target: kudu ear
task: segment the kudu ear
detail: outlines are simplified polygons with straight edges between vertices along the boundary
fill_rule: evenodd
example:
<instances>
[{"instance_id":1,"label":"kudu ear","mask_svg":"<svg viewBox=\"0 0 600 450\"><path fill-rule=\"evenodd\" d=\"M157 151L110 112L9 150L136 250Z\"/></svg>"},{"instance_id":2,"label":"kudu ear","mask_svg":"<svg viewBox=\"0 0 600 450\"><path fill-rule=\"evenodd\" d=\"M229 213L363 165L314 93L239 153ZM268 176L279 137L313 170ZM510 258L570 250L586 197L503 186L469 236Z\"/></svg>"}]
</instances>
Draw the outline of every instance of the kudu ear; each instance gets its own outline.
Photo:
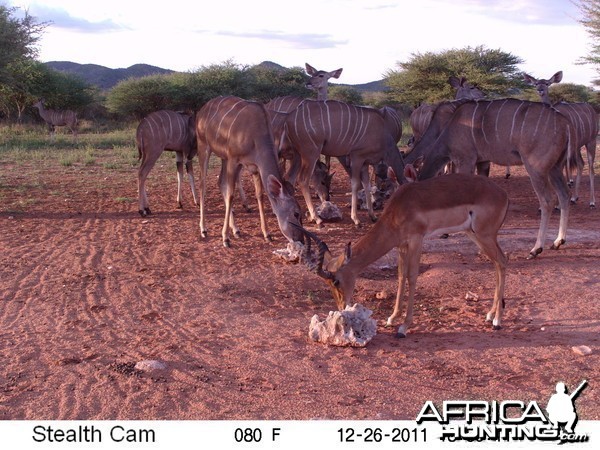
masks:
<instances>
[{"instance_id":1,"label":"kudu ear","mask_svg":"<svg viewBox=\"0 0 600 450\"><path fill-rule=\"evenodd\" d=\"M307 63L305 63L305 67L307 74L312 76L313 75L318 71L313 67Z\"/></svg>"},{"instance_id":2,"label":"kudu ear","mask_svg":"<svg viewBox=\"0 0 600 450\"><path fill-rule=\"evenodd\" d=\"M523 73L523 77L524 81L532 85L534 85L536 84L538 80L526 73Z\"/></svg>"},{"instance_id":3,"label":"kudu ear","mask_svg":"<svg viewBox=\"0 0 600 450\"><path fill-rule=\"evenodd\" d=\"M552 76L549 81L552 83L559 83L562 79L563 74L562 71L559 71Z\"/></svg>"},{"instance_id":4,"label":"kudu ear","mask_svg":"<svg viewBox=\"0 0 600 450\"><path fill-rule=\"evenodd\" d=\"M334 71L328 72L328 75L333 78L339 78L343 70L343 68L340 68Z\"/></svg>"},{"instance_id":5,"label":"kudu ear","mask_svg":"<svg viewBox=\"0 0 600 450\"><path fill-rule=\"evenodd\" d=\"M418 174L416 169L415 168L412 164L406 164L404 170L404 175L406 179L409 183L417 181L418 178Z\"/></svg>"},{"instance_id":6,"label":"kudu ear","mask_svg":"<svg viewBox=\"0 0 600 450\"><path fill-rule=\"evenodd\" d=\"M460 80L456 77L454 76L450 76L448 81L451 86L456 89L458 89L461 85L461 84Z\"/></svg>"},{"instance_id":7,"label":"kudu ear","mask_svg":"<svg viewBox=\"0 0 600 450\"><path fill-rule=\"evenodd\" d=\"M267 184L268 194L272 197L276 199L280 198L284 195L284 191L282 183L273 175L269 175L267 179Z\"/></svg>"}]
</instances>

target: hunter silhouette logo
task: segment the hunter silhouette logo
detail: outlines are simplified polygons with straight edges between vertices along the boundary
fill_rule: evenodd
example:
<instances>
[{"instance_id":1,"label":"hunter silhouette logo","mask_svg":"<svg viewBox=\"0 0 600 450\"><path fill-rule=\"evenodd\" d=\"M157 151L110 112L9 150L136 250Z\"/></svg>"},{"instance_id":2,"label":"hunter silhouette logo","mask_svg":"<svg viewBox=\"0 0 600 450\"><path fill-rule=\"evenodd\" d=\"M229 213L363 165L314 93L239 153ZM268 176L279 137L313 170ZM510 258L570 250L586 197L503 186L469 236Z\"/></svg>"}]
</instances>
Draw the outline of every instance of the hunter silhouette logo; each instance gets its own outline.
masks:
<instances>
[{"instance_id":1,"label":"hunter silhouette logo","mask_svg":"<svg viewBox=\"0 0 600 450\"><path fill-rule=\"evenodd\" d=\"M486 441L557 441L561 444L569 442L589 442L588 434L575 434L575 428L578 418L574 402L588 384L584 379L570 395L564 382L556 383L555 393L551 395L544 412L536 401L525 402L518 400L492 401L470 400L446 400L438 407L431 401L426 401L416 419L418 426L424 422L436 422L442 426L440 440L452 442L459 441L477 442Z\"/></svg>"},{"instance_id":2,"label":"hunter silhouette logo","mask_svg":"<svg viewBox=\"0 0 600 450\"><path fill-rule=\"evenodd\" d=\"M574 428L578 419L574 402L581 392L587 385L587 380L584 380L569 396L566 385L562 382L557 383L556 388L556 393L552 395L548 402L546 409L550 422L558 429L563 428L565 433L570 435L574 434Z\"/></svg>"}]
</instances>

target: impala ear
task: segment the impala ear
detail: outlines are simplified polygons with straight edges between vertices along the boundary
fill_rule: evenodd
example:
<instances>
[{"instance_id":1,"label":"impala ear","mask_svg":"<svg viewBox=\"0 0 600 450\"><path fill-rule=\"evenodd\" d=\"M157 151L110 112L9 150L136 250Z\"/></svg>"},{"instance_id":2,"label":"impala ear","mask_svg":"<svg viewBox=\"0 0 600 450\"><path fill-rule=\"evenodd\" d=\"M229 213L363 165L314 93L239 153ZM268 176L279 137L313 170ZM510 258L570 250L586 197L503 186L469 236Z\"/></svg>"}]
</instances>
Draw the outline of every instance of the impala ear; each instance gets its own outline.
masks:
<instances>
[{"instance_id":1,"label":"impala ear","mask_svg":"<svg viewBox=\"0 0 600 450\"><path fill-rule=\"evenodd\" d=\"M352 254L351 246L351 242L347 242L349 243L346 245L344 257L344 264L347 264L351 258Z\"/></svg>"}]
</instances>

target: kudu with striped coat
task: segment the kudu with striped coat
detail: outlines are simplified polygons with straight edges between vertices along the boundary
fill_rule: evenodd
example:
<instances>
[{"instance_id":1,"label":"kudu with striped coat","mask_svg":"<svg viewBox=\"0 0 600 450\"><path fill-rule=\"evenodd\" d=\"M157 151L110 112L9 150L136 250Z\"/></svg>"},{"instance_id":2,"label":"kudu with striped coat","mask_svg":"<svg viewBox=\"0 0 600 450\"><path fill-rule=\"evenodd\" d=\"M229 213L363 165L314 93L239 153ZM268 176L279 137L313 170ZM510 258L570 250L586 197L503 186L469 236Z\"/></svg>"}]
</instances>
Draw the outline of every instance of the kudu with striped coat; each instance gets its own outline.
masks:
<instances>
[{"instance_id":1,"label":"kudu with striped coat","mask_svg":"<svg viewBox=\"0 0 600 450\"><path fill-rule=\"evenodd\" d=\"M61 110L45 109L44 104L44 100L40 99L32 106L38 109L40 116L46 123L51 136L54 136L56 126L66 126L72 133L74 137L77 137L78 129L77 130L78 123L77 116L75 112L71 110Z\"/></svg>"},{"instance_id":2,"label":"kudu with striped coat","mask_svg":"<svg viewBox=\"0 0 600 450\"><path fill-rule=\"evenodd\" d=\"M286 135L292 146L300 153L300 162L298 176L299 183L309 211L310 219L318 224L322 223L316 212L310 196L308 183L316 163L321 155L339 157L347 157L351 167L352 201L351 218L357 226L360 222L357 215L358 193L361 182L361 172L366 164L373 165L385 160L402 182L404 165L401 155L396 145L395 134L384 114L380 110L331 101L305 101L290 113L285 123ZM366 196L370 217L375 220L370 196ZM370 187L366 186L365 191L370 193ZM369 184L368 176L365 183ZM296 179L292 175L289 179Z\"/></svg>"},{"instance_id":3,"label":"kudu with striped coat","mask_svg":"<svg viewBox=\"0 0 600 450\"><path fill-rule=\"evenodd\" d=\"M307 88L315 90L317 93L317 100L324 101L328 99L327 89L328 91L328 80L331 78L339 78L343 70L342 68L329 72L316 69L307 63L305 63L305 68L307 73L310 77L306 84Z\"/></svg>"},{"instance_id":4,"label":"kudu with striped coat","mask_svg":"<svg viewBox=\"0 0 600 450\"><path fill-rule=\"evenodd\" d=\"M589 171L590 195L589 207L595 207L594 168L596 149L596 141L598 133L598 117L596 112L592 106L588 103L582 102L577 103L565 102L560 102L552 105L556 109L570 120L573 125L575 136L577 151L568 162L567 167L568 176L571 177L570 167L573 163L576 165L577 171L574 194L571 198L572 203L575 203L578 198L580 181L583 167L583 159L581 155L581 147L585 147L586 151ZM525 73L524 75L525 80L535 87L543 103L551 105L551 103L548 90L553 83L559 83L562 79L562 71L559 71L549 79L537 79Z\"/></svg>"},{"instance_id":5,"label":"kudu with striped coat","mask_svg":"<svg viewBox=\"0 0 600 450\"><path fill-rule=\"evenodd\" d=\"M222 232L223 246L230 247L229 228L231 227L235 235L239 234L233 219L232 203L235 184L243 166L253 174L263 236L268 240L272 239L267 230L263 202L263 193L266 192L283 234L290 242L303 240L303 234L291 224L301 225L301 213L299 205L293 195L293 188L281 178L279 169L276 149L274 144L270 120L264 105L231 96L213 98L203 106L196 116L196 132L198 144L198 152L201 169L200 200L200 226L202 237L208 236L205 221L205 196L209 157L212 152L221 159L222 165L219 180L220 188L225 204L225 217Z\"/></svg>"},{"instance_id":6,"label":"kudu with striped coat","mask_svg":"<svg viewBox=\"0 0 600 450\"><path fill-rule=\"evenodd\" d=\"M405 159L410 164L420 157L425 159L418 179L433 178L448 161L454 162L458 173L472 173L478 162L493 162L502 166L524 164L540 204L541 212L540 226L535 244L528 257L533 258L542 252L549 221L555 199L552 190L558 195L560 210L560 222L558 235L551 248L557 249L565 242L569 212L569 192L562 171L566 156L575 152L574 133L569 120L555 109L541 103L509 99L488 101L484 100L451 102L442 104L438 107L426 132Z\"/></svg>"},{"instance_id":7,"label":"kudu with striped coat","mask_svg":"<svg viewBox=\"0 0 600 450\"><path fill-rule=\"evenodd\" d=\"M500 329L503 310L507 258L498 244L497 235L505 219L508 208L508 198L505 191L485 177L462 174L451 174L423 181L402 185L391 197L377 223L354 244L348 244L342 254L337 257L332 257L326 244L314 234L304 230L310 245L310 239L314 239L318 246L317 262L309 264L311 268L328 283L339 310L351 305L356 282L359 274L371 264L394 248L398 248L398 288L393 312L386 322L390 327L402 314L402 305L408 284L408 304L404 321L397 331L397 337L404 337L412 323L415 292L423 243L427 236L448 232L465 232L492 261L495 268L495 293L492 307L486 315L486 320L492 323L494 329Z\"/></svg>"},{"instance_id":8,"label":"kudu with striped coat","mask_svg":"<svg viewBox=\"0 0 600 450\"><path fill-rule=\"evenodd\" d=\"M176 151L177 184L177 206L182 209L182 202L183 166L185 165L195 205L198 205L194 180L192 159L197 154L197 147L195 133L195 116L168 110L159 110L151 113L141 120L136 132L136 142L141 163L138 173L139 214L143 217L151 214L145 184L148 176L163 151Z\"/></svg>"}]
</instances>

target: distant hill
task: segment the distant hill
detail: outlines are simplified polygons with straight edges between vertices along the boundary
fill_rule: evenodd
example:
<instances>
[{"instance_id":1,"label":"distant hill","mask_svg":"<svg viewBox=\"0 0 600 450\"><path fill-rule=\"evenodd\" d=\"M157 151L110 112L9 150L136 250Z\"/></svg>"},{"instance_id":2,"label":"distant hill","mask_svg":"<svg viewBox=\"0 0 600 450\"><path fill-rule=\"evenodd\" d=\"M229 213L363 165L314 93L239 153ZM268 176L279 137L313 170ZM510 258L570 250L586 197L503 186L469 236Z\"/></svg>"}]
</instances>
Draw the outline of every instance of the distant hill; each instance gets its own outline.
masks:
<instances>
[{"instance_id":1,"label":"distant hill","mask_svg":"<svg viewBox=\"0 0 600 450\"><path fill-rule=\"evenodd\" d=\"M130 78L137 78L152 75L157 75L174 73L175 71L145 64L136 64L126 68L113 69L99 65L93 64L82 64L64 61L52 61L44 64L54 70L78 76L87 83L98 87L103 90L107 90L113 87L121 81ZM374 92L387 90L383 80L379 80L363 84L354 85L340 84L340 85L352 87L362 92ZM270 61L264 61L257 65L257 66L273 70L286 70L285 67Z\"/></svg>"},{"instance_id":2,"label":"distant hill","mask_svg":"<svg viewBox=\"0 0 600 450\"><path fill-rule=\"evenodd\" d=\"M145 64L136 64L126 68L113 69L99 65L93 64L81 64L63 61L51 61L44 64L54 70L78 76L87 83L98 87L103 90L111 88L121 81L132 77L136 78L150 75L174 73L174 71Z\"/></svg>"}]
</instances>

